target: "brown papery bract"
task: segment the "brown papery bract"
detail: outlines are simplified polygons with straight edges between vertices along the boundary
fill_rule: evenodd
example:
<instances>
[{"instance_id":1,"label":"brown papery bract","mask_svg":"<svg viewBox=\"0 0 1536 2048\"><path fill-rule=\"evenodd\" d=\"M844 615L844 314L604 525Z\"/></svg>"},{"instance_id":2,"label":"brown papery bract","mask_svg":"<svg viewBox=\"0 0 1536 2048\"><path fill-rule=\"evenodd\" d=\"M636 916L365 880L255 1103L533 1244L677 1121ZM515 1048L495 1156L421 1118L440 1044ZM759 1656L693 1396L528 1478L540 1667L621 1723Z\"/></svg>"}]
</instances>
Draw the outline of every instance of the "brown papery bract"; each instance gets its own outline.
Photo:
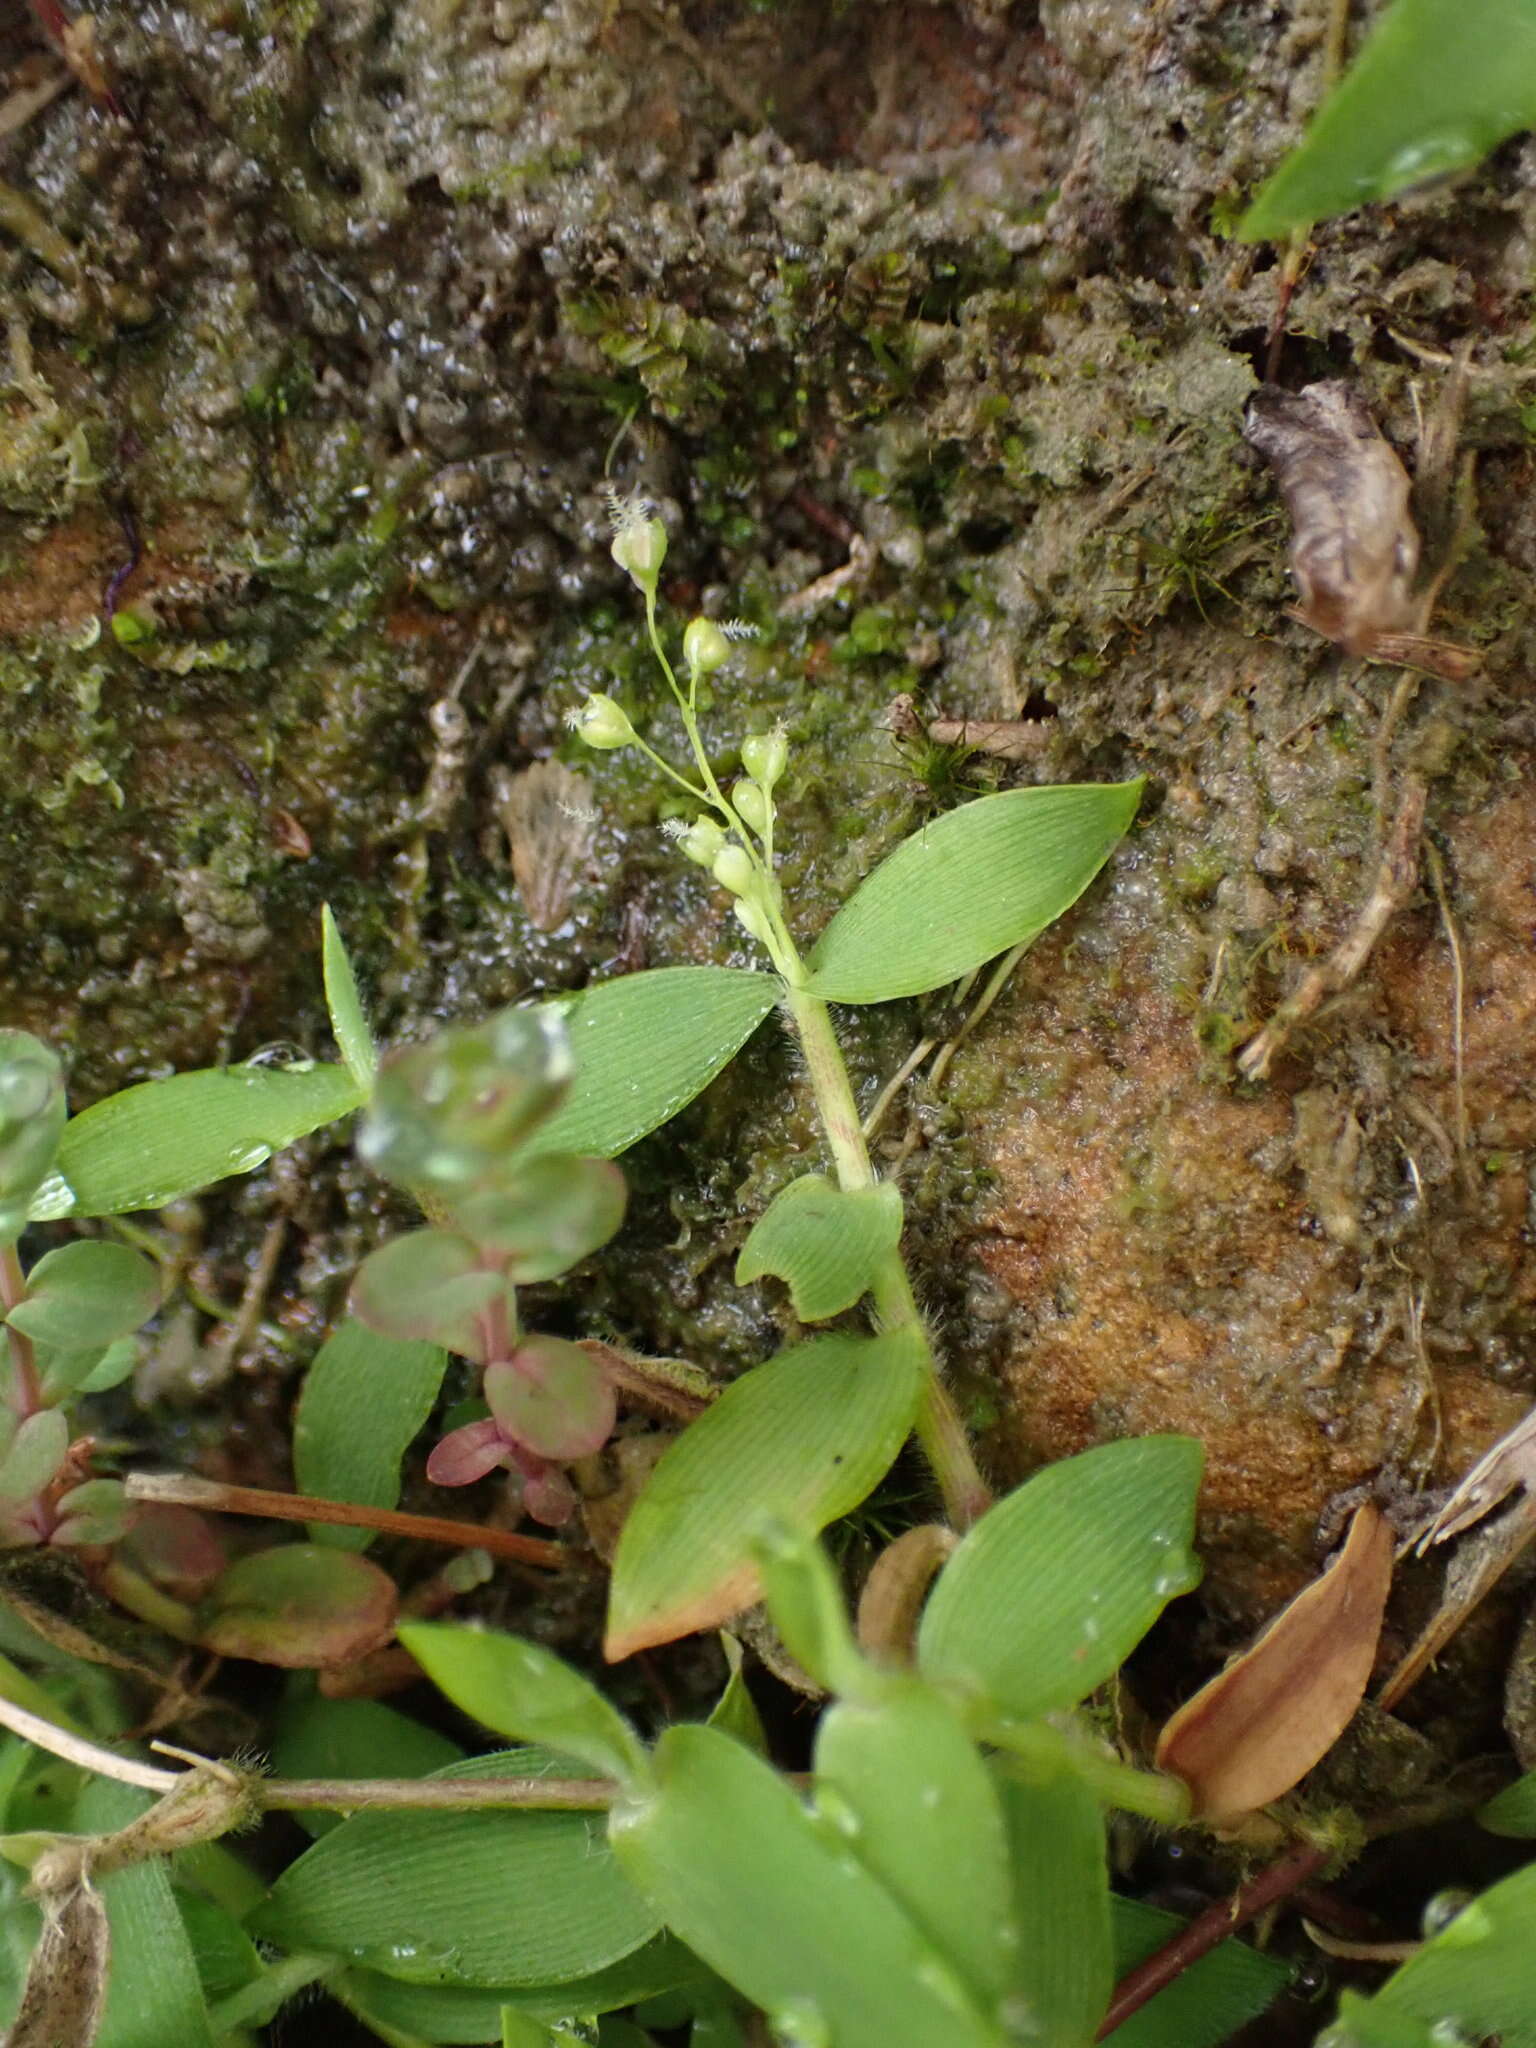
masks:
<instances>
[{"instance_id":1,"label":"brown papery bract","mask_svg":"<svg viewBox=\"0 0 1536 2048\"><path fill-rule=\"evenodd\" d=\"M1156 1763L1190 1785L1196 1817L1221 1821L1266 1805L1286 1792L1325 1755L1351 1719L1362 1698L1373 1666L1392 1571L1394 1539L1380 1511L1368 1504L1358 1509L1343 1547L1324 1573L1289 1603L1250 1648L1230 1664L1170 1718L1158 1741Z\"/></svg>"}]
</instances>

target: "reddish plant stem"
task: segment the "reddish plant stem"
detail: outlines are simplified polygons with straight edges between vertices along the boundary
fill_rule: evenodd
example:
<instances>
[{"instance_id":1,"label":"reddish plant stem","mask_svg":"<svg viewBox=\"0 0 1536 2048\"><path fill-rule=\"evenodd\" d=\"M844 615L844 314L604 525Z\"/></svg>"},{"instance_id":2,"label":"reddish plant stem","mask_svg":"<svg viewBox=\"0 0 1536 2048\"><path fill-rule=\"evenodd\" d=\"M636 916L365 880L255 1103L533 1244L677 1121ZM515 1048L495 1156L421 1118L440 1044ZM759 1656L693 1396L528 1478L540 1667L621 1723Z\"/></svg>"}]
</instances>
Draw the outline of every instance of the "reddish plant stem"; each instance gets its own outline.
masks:
<instances>
[{"instance_id":1,"label":"reddish plant stem","mask_svg":"<svg viewBox=\"0 0 1536 2048\"><path fill-rule=\"evenodd\" d=\"M1329 1851L1305 1846L1287 1853L1227 1899L1214 1903L1127 1975L1116 1988L1105 2019L1095 2039L1104 2040L1169 1983L1257 1915L1309 1883L1328 1862Z\"/></svg>"},{"instance_id":2,"label":"reddish plant stem","mask_svg":"<svg viewBox=\"0 0 1536 2048\"><path fill-rule=\"evenodd\" d=\"M581 1561L567 1546L491 1527L302 1495L216 1482L185 1475L129 1475L125 1485L129 1499L190 1506L199 1509L294 1521L317 1522L363 1528L486 1551L514 1561L553 1570L570 1569Z\"/></svg>"},{"instance_id":3,"label":"reddish plant stem","mask_svg":"<svg viewBox=\"0 0 1536 2048\"><path fill-rule=\"evenodd\" d=\"M38 1410L42 1404L32 1341L22 1332L7 1323L6 1334L13 1374L11 1401L18 1415L24 1419ZM8 1311L18 1305L26 1295L26 1281L14 1243L0 1249L0 1303Z\"/></svg>"}]
</instances>

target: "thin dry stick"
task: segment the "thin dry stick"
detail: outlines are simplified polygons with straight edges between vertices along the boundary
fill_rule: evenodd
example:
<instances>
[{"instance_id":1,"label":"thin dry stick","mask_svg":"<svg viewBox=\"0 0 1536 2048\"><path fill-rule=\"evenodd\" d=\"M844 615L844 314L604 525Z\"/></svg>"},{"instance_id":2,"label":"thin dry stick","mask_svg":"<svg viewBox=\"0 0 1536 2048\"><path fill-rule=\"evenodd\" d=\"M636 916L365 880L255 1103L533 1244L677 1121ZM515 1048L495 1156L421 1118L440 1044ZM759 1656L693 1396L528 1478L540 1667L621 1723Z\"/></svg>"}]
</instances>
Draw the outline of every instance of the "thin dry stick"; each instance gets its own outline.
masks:
<instances>
[{"instance_id":1,"label":"thin dry stick","mask_svg":"<svg viewBox=\"0 0 1536 2048\"><path fill-rule=\"evenodd\" d=\"M1323 962L1308 971L1296 989L1239 1055L1238 1066L1247 1080L1263 1079L1295 1028L1312 1017L1329 997L1346 989L1359 977L1372 951L1395 916L1409 901L1418 882L1418 849L1428 794L1428 781L1418 773L1407 775L1372 891L1344 937Z\"/></svg>"},{"instance_id":2,"label":"thin dry stick","mask_svg":"<svg viewBox=\"0 0 1536 2048\"><path fill-rule=\"evenodd\" d=\"M1465 1092L1465 966L1459 935L1451 912L1443 864L1437 848L1430 842L1426 842L1424 852L1431 886L1440 914L1452 963L1453 991L1452 1033L1456 1148L1458 1163L1464 1184L1470 1190L1472 1183L1470 1163L1470 1131Z\"/></svg>"},{"instance_id":3,"label":"thin dry stick","mask_svg":"<svg viewBox=\"0 0 1536 2048\"><path fill-rule=\"evenodd\" d=\"M181 1749L154 1745L191 1764L188 1770L171 1771L138 1762L70 1732L0 1696L0 1723L37 1747L99 1775L163 1795L177 1791L202 1772L226 1781L244 1781L259 1806L270 1810L357 1809L372 1807L424 1810L466 1810L501 1807L602 1811L613 1803L619 1788L614 1780L518 1776L456 1780L433 1779L305 1780L266 1779Z\"/></svg>"},{"instance_id":4,"label":"thin dry stick","mask_svg":"<svg viewBox=\"0 0 1536 2048\"><path fill-rule=\"evenodd\" d=\"M485 1551L521 1563L559 1571L580 1567L580 1557L566 1546L482 1525L328 1500L318 1497L221 1483L181 1474L130 1474L124 1483L129 1500L195 1507L199 1509L291 1521L324 1523L362 1528Z\"/></svg>"}]
</instances>

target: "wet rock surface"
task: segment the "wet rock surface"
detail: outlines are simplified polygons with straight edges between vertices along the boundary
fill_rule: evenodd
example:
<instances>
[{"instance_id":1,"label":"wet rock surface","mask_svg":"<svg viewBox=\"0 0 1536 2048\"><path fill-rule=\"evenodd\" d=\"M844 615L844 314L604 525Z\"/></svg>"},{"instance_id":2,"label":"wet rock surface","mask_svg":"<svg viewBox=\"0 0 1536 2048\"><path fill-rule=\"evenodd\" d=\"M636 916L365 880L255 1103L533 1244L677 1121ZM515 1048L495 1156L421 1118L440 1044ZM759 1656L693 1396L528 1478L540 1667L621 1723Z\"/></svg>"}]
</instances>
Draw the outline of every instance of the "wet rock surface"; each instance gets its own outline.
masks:
<instances>
[{"instance_id":1,"label":"wet rock surface","mask_svg":"<svg viewBox=\"0 0 1536 2048\"><path fill-rule=\"evenodd\" d=\"M899 689L936 713L1053 721L1040 779L1149 776L1143 822L1067 927L1035 949L934 1100L912 1100L919 1147L904 1164L916 1256L999 1477L1123 1431L1189 1428L1210 1446L1206 1539L1216 1609L1243 1627L1305 1575L1317 1512L1387 1460L1452 1475L1534 1392L1528 1202L1533 829L1528 684L1536 642L1530 298L1536 144L1510 143L1476 176L1326 228L1290 306L1280 380L1352 379L1408 464L1459 342L1473 345L1459 445L1476 459L1474 497L1438 622L1487 664L1462 690L1427 679L1381 738L1394 683L1284 619L1286 525L1240 430L1279 300L1277 254L1229 239L1242 204L1316 102L1323 10L1204 0L824 9L423 0L105 0L96 36L122 115L70 90L0 137L0 375L0 1011L67 1054L77 1105L133 1080L287 1040L321 1050L317 907L332 902L390 1034L637 965L738 957L717 905L656 834L667 801L628 756L578 764L560 720L584 686L618 687L669 732L604 531L604 471L655 496L673 528L667 596L764 626L708 717L718 742L782 716L795 746L786 883L811 930L929 798L877 719ZM784 1048L768 1033L707 1100L633 1157L635 1219L586 1306L639 1343L736 1370L769 1348L775 1304L728 1284L744 1220L811 1143ZM221 1456L278 1473L291 1376L359 1250L384 1227L369 1180L329 1139L206 1210L202 1273L232 1297L274 1213L292 1232ZM1443 878L1398 917L1361 980L1296 1039L1265 1085L1238 1083L1232 1055L1365 895L1398 775L1432 766L1429 830ZM591 775L600 817L555 928L518 901L496 815L497 775L559 753ZM851 1020L852 1055L872 1093L924 1027L911 1005ZM13 86L49 62L27 20L0 31ZM466 727L450 744L431 708L454 690Z\"/></svg>"}]
</instances>

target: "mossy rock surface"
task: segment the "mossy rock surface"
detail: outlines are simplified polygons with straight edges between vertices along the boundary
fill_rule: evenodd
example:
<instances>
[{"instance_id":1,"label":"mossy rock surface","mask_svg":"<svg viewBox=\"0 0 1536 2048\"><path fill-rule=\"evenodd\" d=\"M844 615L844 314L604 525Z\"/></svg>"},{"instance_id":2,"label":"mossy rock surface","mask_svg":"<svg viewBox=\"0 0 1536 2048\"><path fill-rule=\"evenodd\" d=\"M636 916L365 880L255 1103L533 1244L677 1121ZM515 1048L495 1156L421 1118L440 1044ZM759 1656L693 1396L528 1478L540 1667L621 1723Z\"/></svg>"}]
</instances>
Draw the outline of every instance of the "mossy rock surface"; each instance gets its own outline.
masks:
<instances>
[{"instance_id":1,"label":"mossy rock surface","mask_svg":"<svg viewBox=\"0 0 1536 2048\"><path fill-rule=\"evenodd\" d=\"M0 429L0 1013L61 1047L78 1105L133 1080L286 1041L321 1050L317 906L333 903L388 1035L639 964L741 959L719 902L657 834L668 801L631 756L585 763L599 817L591 856L553 930L535 930L512 885L491 770L573 750L561 719L584 687L612 687L673 736L605 542L604 481L648 491L669 521L668 602L747 615L766 630L718 687L707 728L717 743L782 717L795 747L786 881L811 930L928 800L879 718L898 690L950 715L1048 719L1039 777L1150 776L1145 819L1067 928L1039 946L918 1120L923 1142L905 1168L916 1254L1000 1476L1127 1430L1189 1428L1211 1447L1206 1539L1228 1639L1310 1569L1310 1526L1331 1493L1426 1449L1438 1402L1447 1476L1517 1416L1531 1389L1527 1176L1536 1135L1521 1066L1531 1018L1533 520L1528 252L1536 229L1536 145L1510 143L1476 176L1326 228L1289 308L1284 377L1350 376L1405 450L1464 339L1476 350L1461 440L1478 457L1476 515L1440 618L1486 652L1486 677L1460 693L1427 681L1379 758L1390 672L1361 669L1284 616L1286 526L1239 429L1278 303L1275 255L1228 239L1237 211L1315 103L1322 54L1267 5L692 6L674 14L598 0L102 1L95 32L121 113L68 91L0 141L0 180L26 202L0 236L9 353ZM768 1032L703 1103L633 1157L634 1220L575 1312L731 1373L773 1345L775 1300L731 1289L727 1253L812 1140L792 1060ZM203 1278L232 1297L271 1218L291 1225L250 1372L221 1392L168 1356L162 1384L242 1478L280 1478L292 1376L381 1220L379 1197L336 1137L204 1208ZM1446 904L1415 898L1360 979L1256 1089L1236 1082L1231 1054L1366 895L1394 775L1428 754ZM925 1024L901 1005L851 1022L851 1055L872 1091ZM462 755L440 749L428 714L451 691L469 717ZM0 62L46 65L29 21L10 22Z\"/></svg>"}]
</instances>

